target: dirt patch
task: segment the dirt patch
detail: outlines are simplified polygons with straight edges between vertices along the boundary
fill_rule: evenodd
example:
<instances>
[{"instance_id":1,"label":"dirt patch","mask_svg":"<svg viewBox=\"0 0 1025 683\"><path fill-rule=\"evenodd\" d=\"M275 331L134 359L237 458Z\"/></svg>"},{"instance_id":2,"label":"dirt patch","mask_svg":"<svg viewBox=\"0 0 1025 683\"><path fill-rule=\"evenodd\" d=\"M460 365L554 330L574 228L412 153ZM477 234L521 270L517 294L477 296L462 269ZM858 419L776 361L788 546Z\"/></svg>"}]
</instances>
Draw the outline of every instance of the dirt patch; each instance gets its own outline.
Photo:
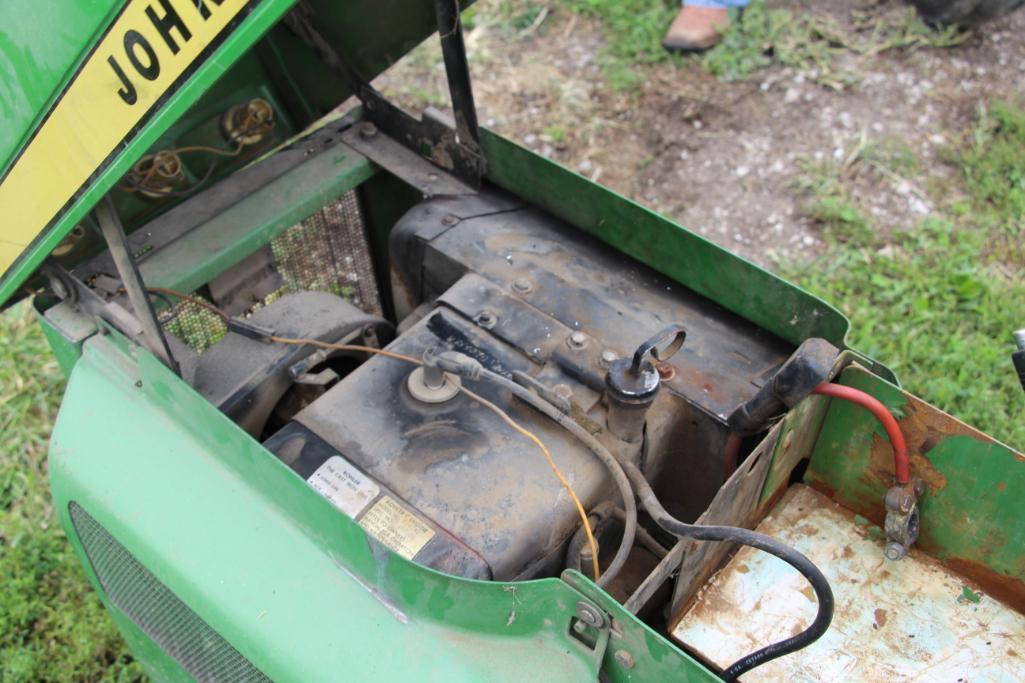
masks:
<instances>
[{"instance_id":1,"label":"dirt patch","mask_svg":"<svg viewBox=\"0 0 1025 683\"><path fill-rule=\"evenodd\" d=\"M643 85L627 92L611 90L599 65L604 39L596 22L553 9L538 23L518 31L486 22L501 0L480 0L476 27L468 32L467 41L481 121L487 126L669 216L693 230L767 267L777 258L806 258L826 249L817 224L804 212L807 196L797 185L808 165L832 159L840 164L860 145L895 145L915 158L920 171L881 170L852 180L879 229L917 223L945 198L928 178L956 173L942 162L942 150L969 129L979 107L995 98L1013 99L1025 90L1025 11L993 22L956 47L942 49L888 50L877 54L847 55L839 66L855 76L855 83L839 91L823 86L799 70L775 65L737 83L723 84L707 73L696 59L642 66ZM379 79L377 85L413 111L446 102L443 65L432 39ZM904 4L888 0L828 1L772 4L820 14L841 28L855 19L906 11Z\"/></svg>"}]
</instances>

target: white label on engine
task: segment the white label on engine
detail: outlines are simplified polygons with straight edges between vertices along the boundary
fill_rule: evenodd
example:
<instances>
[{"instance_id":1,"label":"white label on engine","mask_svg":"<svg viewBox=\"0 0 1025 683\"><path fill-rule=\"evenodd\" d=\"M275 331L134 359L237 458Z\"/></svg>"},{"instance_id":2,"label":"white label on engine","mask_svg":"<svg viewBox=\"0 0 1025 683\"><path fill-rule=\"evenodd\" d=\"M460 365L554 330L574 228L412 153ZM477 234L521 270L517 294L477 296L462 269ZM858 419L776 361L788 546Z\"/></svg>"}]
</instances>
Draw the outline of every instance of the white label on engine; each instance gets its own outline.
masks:
<instances>
[{"instance_id":1,"label":"white label on engine","mask_svg":"<svg viewBox=\"0 0 1025 683\"><path fill-rule=\"evenodd\" d=\"M354 518L368 506L380 493L378 485L339 455L334 455L322 464L307 480L312 487L350 517Z\"/></svg>"}]
</instances>

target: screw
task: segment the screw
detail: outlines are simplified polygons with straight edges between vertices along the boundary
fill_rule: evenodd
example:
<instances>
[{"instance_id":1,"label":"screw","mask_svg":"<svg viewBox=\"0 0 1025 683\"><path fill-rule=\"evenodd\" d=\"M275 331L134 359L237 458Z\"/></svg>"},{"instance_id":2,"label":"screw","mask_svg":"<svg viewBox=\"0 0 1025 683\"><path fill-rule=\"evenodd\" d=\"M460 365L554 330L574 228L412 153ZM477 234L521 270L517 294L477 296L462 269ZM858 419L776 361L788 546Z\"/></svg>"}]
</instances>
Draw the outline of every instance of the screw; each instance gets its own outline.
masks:
<instances>
[{"instance_id":1,"label":"screw","mask_svg":"<svg viewBox=\"0 0 1025 683\"><path fill-rule=\"evenodd\" d=\"M533 291L533 285L529 279L525 278L518 278L513 282L512 286L515 291L521 294L527 294Z\"/></svg>"},{"instance_id":2,"label":"screw","mask_svg":"<svg viewBox=\"0 0 1025 683\"><path fill-rule=\"evenodd\" d=\"M140 380L137 380L134 385L137 388L142 388L143 384L144 383Z\"/></svg>"},{"instance_id":3,"label":"screw","mask_svg":"<svg viewBox=\"0 0 1025 683\"><path fill-rule=\"evenodd\" d=\"M378 131L376 126L371 122L365 122L360 125L359 133L361 137L366 138L370 138L375 137Z\"/></svg>"},{"instance_id":4,"label":"screw","mask_svg":"<svg viewBox=\"0 0 1025 683\"><path fill-rule=\"evenodd\" d=\"M485 329L490 329L494 327L497 322L498 318L496 314L489 310L483 310L477 315L475 320L479 326Z\"/></svg>"},{"instance_id":5,"label":"screw","mask_svg":"<svg viewBox=\"0 0 1025 683\"><path fill-rule=\"evenodd\" d=\"M887 545L884 552L886 559L893 561L898 561L904 557L907 553L907 549L901 544L892 540Z\"/></svg>"},{"instance_id":6,"label":"screw","mask_svg":"<svg viewBox=\"0 0 1025 683\"><path fill-rule=\"evenodd\" d=\"M581 332L577 331L572 333L567 340L567 343L569 347L575 350L579 350L584 349L587 345L587 336Z\"/></svg>"},{"instance_id":7,"label":"screw","mask_svg":"<svg viewBox=\"0 0 1025 683\"><path fill-rule=\"evenodd\" d=\"M452 226L456 224L459 220L455 215L450 214L446 214L441 220L442 224L448 226Z\"/></svg>"},{"instance_id":8,"label":"screw","mask_svg":"<svg viewBox=\"0 0 1025 683\"><path fill-rule=\"evenodd\" d=\"M634 667L635 661L631 654L624 650L617 650L614 655L615 660L623 667L629 669Z\"/></svg>"},{"instance_id":9,"label":"screw","mask_svg":"<svg viewBox=\"0 0 1025 683\"><path fill-rule=\"evenodd\" d=\"M602 350L599 361L599 365L604 368L608 368L619 358L616 352L610 349Z\"/></svg>"},{"instance_id":10,"label":"screw","mask_svg":"<svg viewBox=\"0 0 1025 683\"><path fill-rule=\"evenodd\" d=\"M658 363L656 366L657 371L661 380L667 381L672 379L676 376L676 371L674 367L666 363Z\"/></svg>"},{"instance_id":11,"label":"screw","mask_svg":"<svg viewBox=\"0 0 1025 683\"><path fill-rule=\"evenodd\" d=\"M562 399L566 399L567 400L571 398L573 393L572 389L569 385L562 383L556 384L553 388L555 395Z\"/></svg>"},{"instance_id":12,"label":"screw","mask_svg":"<svg viewBox=\"0 0 1025 683\"><path fill-rule=\"evenodd\" d=\"M595 607L588 603L581 601L576 604L576 615L579 620L588 626L595 628L603 628L606 622L604 614Z\"/></svg>"},{"instance_id":13,"label":"screw","mask_svg":"<svg viewBox=\"0 0 1025 683\"><path fill-rule=\"evenodd\" d=\"M914 493L917 497L921 497L926 493L926 488L924 480L916 477L917 478L912 479L912 485Z\"/></svg>"}]
</instances>

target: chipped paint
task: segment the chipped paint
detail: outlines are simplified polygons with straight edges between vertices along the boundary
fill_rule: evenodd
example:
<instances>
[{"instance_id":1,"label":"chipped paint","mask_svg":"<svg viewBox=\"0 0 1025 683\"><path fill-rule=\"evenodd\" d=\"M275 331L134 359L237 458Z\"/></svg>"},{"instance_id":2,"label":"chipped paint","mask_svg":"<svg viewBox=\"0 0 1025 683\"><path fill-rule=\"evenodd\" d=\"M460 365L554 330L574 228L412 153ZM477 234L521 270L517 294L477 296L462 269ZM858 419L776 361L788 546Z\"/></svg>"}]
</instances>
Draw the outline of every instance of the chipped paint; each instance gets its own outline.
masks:
<instances>
[{"instance_id":1,"label":"chipped paint","mask_svg":"<svg viewBox=\"0 0 1025 683\"><path fill-rule=\"evenodd\" d=\"M1025 617L989 596L977 586L916 550L901 562L889 562L883 558L883 543L872 538L868 528L857 524L854 515L807 486L793 486L758 529L791 544L811 558L829 578L837 602L831 629L818 641L801 652L767 663L744 678L748 680L788 680L1025 681L1025 660L1018 653L1025 652ZM725 666L755 649L805 628L816 614L807 583L789 567L766 554L745 547L705 587L674 632L674 637L717 665Z\"/></svg>"}]
</instances>

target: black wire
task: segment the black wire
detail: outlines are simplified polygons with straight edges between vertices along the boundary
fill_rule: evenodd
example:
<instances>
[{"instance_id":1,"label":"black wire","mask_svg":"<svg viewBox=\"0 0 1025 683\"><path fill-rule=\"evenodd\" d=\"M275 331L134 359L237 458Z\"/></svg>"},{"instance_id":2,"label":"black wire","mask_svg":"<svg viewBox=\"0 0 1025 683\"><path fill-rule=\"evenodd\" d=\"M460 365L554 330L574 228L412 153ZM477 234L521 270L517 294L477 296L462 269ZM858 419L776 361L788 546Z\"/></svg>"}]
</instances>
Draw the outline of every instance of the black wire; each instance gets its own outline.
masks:
<instances>
[{"instance_id":1,"label":"black wire","mask_svg":"<svg viewBox=\"0 0 1025 683\"><path fill-rule=\"evenodd\" d=\"M687 524L672 517L659 502L650 486L638 468L630 462L620 462L634 487L643 506L659 526L676 536L705 541L731 542L756 548L773 555L787 563L801 573L812 586L817 597L818 611L811 625L799 634L767 646L743 657L732 664L720 675L724 681L733 681L742 674L766 662L804 648L822 636L831 624L834 608L834 597L828 581L815 564L799 551L765 534L738 527Z\"/></svg>"}]
</instances>

